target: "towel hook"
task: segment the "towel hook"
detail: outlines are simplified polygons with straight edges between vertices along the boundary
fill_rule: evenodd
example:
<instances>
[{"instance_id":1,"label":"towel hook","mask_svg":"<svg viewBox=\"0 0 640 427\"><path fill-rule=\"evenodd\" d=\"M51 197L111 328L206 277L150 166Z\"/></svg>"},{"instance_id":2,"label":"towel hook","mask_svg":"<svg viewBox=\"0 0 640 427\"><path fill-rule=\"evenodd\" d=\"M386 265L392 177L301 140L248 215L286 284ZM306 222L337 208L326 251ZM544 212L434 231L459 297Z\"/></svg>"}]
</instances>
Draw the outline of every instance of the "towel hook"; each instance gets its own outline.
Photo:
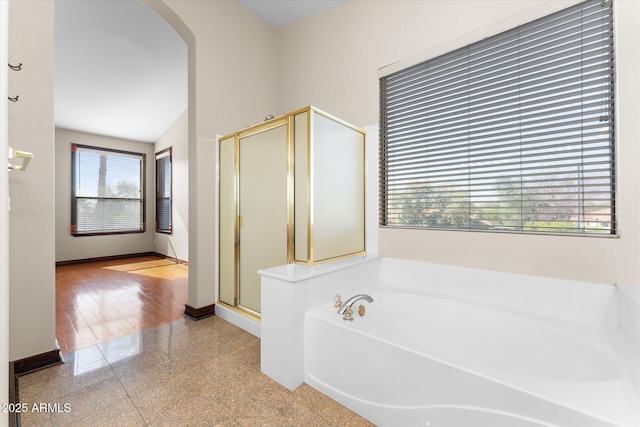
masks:
<instances>
[{"instance_id":1,"label":"towel hook","mask_svg":"<svg viewBox=\"0 0 640 427\"><path fill-rule=\"evenodd\" d=\"M12 102L18 102L19 97L17 94L16 97L8 97L8 100Z\"/></svg>"},{"instance_id":2,"label":"towel hook","mask_svg":"<svg viewBox=\"0 0 640 427\"><path fill-rule=\"evenodd\" d=\"M21 71L22 67L22 66L24 64L20 63L16 66L15 66L10 63L8 63L9 68L15 71Z\"/></svg>"}]
</instances>

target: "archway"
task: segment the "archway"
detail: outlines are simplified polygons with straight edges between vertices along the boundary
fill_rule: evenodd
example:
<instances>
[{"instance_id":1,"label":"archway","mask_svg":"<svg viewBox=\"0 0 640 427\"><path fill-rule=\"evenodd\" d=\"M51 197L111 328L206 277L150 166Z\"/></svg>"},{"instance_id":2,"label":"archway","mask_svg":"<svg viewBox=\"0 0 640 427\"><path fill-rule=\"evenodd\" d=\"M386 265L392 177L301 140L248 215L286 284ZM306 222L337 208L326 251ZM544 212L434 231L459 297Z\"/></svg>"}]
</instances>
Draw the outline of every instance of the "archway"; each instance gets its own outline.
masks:
<instances>
[{"instance_id":1,"label":"archway","mask_svg":"<svg viewBox=\"0 0 640 427\"><path fill-rule=\"evenodd\" d=\"M189 295L185 312L188 316L197 318L201 315L209 315L209 310L205 308L199 312L198 271L198 233L196 232L198 223L198 203L197 192L198 188L197 169L197 118L196 87L196 36L180 16L163 1L151 0L139 0L157 13L177 32L187 45L188 69L188 134L189 156L189 283ZM211 314L213 311L213 305L211 305Z\"/></svg>"}]
</instances>

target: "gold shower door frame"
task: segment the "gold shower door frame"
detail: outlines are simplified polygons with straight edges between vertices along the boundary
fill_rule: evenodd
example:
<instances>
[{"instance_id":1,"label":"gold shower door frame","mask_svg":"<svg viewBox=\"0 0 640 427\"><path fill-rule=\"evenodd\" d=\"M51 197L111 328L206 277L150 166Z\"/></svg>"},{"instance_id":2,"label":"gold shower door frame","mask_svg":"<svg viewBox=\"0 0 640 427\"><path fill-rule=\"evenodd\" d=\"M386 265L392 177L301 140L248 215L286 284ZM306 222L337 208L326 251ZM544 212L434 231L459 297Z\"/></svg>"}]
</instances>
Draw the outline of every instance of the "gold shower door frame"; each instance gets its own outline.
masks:
<instances>
[{"instance_id":1,"label":"gold shower door frame","mask_svg":"<svg viewBox=\"0 0 640 427\"><path fill-rule=\"evenodd\" d=\"M219 284L220 289L219 302L230 308L237 310L258 320L260 319L260 313L253 308L243 305L241 296L242 260L242 215L241 202L242 198L241 173L241 141L245 139L285 126L286 186L286 257L285 264L293 262L293 179L293 146L291 134L292 127L291 117L285 116L252 127L234 134L220 138L221 142L233 138L234 145L233 150L234 163L233 184L233 204L235 208L234 231L234 249L233 284L234 291L233 302L228 297L226 301L222 300L222 279ZM219 233L222 234L222 224L219 224ZM221 248L220 252L222 257L223 252Z\"/></svg>"},{"instance_id":2,"label":"gold shower door frame","mask_svg":"<svg viewBox=\"0 0 640 427\"><path fill-rule=\"evenodd\" d=\"M358 133L362 136L363 187L362 204L366 207L366 165L366 148L365 131L313 107L306 107L237 132L219 138L219 156L220 164L218 193L221 199L219 209L220 214L219 233L222 242L225 233L222 229L222 218L224 188L222 188L223 142L229 143L233 138L233 189L226 189L234 195L225 199L234 207L233 248L233 260L230 259L231 238L227 238L228 242L223 249L221 242L219 250L219 258L220 262L218 303L260 321L260 312L242 305L239 296L241 292L241 228L243 219L241 215L241 164L240 160L241 140L286 125L286 221L287 247L286 262L304 265L311 265L338 260L366 253L366 211L363 207L362 224L363 232L361 249L324 259L315 259L316 241L314 230L315 197L313 148L315 144L313 132L314 126L314 114ZM226 282L233 282L233 297L229 289L223 290L223 257L228 265L232 265L233 279L225 278ZM305 212L297 219L301 224L299 242L296 242L296 218L295 211L296 205ZM300 140L296 140L296 131L295 120L304 116L305 128L304 133L297 136ZM296 145L306 151L298 161L298 174L296 178ZM299 201L295 201L296 185L304 187ZM296 244L306 252L306 256L296 256ZM229 159L232 153L226 153Z\"/></svg>"}]
</instances>

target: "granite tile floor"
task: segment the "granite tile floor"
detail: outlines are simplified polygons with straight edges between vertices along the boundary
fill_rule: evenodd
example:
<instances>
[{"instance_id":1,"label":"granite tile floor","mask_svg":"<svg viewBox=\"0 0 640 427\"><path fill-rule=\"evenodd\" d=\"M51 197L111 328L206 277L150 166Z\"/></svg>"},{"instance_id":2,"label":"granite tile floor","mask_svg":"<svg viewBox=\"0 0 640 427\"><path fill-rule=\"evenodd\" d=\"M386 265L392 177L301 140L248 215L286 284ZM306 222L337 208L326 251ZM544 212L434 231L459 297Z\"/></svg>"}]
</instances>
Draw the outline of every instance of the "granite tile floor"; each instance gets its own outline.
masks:
<instances>
[{"instance_id":1,"label":"granite tile floor","mask_svg":"<svg viewBox=\"0 0 640 427\"><path fill-rule=\"evenodd\" d=\"M91 346L65 355L65 363L24 375L19 378L19 401L28 410L21 415L22 426L264 426L371 426L369 422L305 384L292 393L260 372L260 340L217 316L198 321L184 319Z\"/></svg>"}]
</instances>

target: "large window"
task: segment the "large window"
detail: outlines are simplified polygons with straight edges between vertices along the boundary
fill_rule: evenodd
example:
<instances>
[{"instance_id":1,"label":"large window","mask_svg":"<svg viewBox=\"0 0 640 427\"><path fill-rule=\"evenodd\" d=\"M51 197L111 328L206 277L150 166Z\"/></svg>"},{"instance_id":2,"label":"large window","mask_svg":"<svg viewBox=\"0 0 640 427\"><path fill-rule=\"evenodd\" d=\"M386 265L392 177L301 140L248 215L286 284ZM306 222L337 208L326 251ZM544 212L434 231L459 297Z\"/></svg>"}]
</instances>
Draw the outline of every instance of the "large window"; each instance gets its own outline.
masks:
<instances>
[{"instance_id":1,"label":"large window","mask_svg":"<svg viewBox=\"0 0 640 427\"><path fill-rule=\"evenodd\" d=\"M71 232L74 236L141 232L145 231L144 187L145 165L145 154L74 144L72 144L72 201Z\"/></svg>"},{"instance_id":2,"label":"large window","mask_svg":"<svg viewBox=\"0 0 640 427\"><path fill-rule=\"evenodd\" d=\"M155 154L156 194L156 232L172 234L172 148L170 147Z\"/></svg>"},{"instance_id":3,"label":"large window","mask_svg":"<svg viewBox=\"0 0 640 427\"><path fill-rule=\"evenodd\" d=\"M616 235L615 215L613 23L611 1L591 0L381 78L380 82L381 198L380 225L405 228L455 229L586 235Z\"/></svg>"}]
</instances>

